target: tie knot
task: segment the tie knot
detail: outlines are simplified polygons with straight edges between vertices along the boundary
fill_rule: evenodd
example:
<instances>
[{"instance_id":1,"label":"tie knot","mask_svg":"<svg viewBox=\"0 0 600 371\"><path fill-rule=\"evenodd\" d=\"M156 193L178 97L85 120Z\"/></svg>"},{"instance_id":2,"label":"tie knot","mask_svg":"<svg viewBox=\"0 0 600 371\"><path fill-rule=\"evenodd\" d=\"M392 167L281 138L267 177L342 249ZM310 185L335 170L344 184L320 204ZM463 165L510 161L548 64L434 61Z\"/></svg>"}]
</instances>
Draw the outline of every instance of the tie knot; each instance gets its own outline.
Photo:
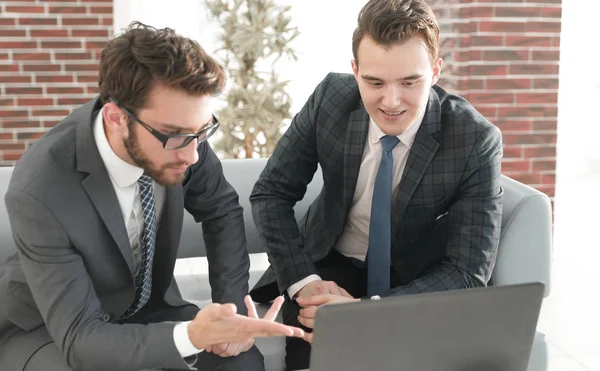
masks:
<instances>
[{"instance_id":1,"label":"tie knot","mask_svg":"<svg viewBox=\"0 0 600 371\"><path fill-rule=\"evenodd\" d=\"M399 139L395 136L391 136L387 135L380 138L380 139L382 146L382 150L388 152L392 150L399 142Z\"/></svg>"},{"instance_id":2,"label":"tie knot","mask_svg":"<svg viewBox=\"0 0 600 371\"><path fill-rule=\"evenodd\" d=\"M152 179L150 176L143 174L138 180L139 185L145 188L151 186L152 184Z\"/></svg>"}]
</instances>

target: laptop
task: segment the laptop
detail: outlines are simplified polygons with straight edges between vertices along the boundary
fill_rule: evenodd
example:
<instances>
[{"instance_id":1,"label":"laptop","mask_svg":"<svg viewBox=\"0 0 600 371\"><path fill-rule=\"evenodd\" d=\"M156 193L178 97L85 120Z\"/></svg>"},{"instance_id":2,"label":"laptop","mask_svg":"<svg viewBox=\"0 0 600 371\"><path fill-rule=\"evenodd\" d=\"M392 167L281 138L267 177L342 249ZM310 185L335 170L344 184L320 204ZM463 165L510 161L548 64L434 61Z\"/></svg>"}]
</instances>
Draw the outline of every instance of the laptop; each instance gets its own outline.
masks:
<instances>
[{"instance_id":1,"label":"laptop","mask_svg":"<svg viewBox=\"0 0 600 371\"><path fill-rule=\"evenodd\" d=\"M309 371L522 371L526 371L533 342L545 286L540 283L523 284L419 294L358 303L324 306L317 311Z\"/></svg>"}]
</instances>

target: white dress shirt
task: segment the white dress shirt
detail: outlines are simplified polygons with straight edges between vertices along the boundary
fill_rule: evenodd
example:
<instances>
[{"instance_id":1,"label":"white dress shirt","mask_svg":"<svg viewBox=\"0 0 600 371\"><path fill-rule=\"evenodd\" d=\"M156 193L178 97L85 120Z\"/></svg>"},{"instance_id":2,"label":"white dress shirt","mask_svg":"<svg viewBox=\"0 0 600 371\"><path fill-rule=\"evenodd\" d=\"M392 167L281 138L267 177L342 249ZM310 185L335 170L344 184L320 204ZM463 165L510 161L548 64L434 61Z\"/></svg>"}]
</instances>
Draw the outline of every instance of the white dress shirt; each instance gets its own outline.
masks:
<instances>
[{"instance_id":1,"label":"white dress shirt","mask_svg":"<svg viewBox=\"0 0 600 371\"><path fill-rule=\"evenodd\" d=\"M376 176L382 156L382 151L380 139L385 135L371 117L369 124L368 134L360 167L352 203L342 235L334 248L343 255L364 261L368 250L369 230L372 198ZM393 162L393 174L392 187L394 195L402 177L409 153L424 116L424 111L410 127L397 137L400 141L392 150ZM317 275L311 275L287 288L290 299L307 284L313 281L322 279Z\"/></svg>"},{"instance_id":2,"label":"white dress shirt","mask_svg":"<svg viewBox=\"0 0 600 371\"><path fill-rule=\"evenodd\" d=\"M143 219L142 208L139 196L140 189L137 182L144 172L142 168L130 164L117 156L110 146L104 130L102 109L95 120L93 130L96 144L100 155L106 167L119 203L132 251L135 273L137 274L141 266L141 260L140 235L143 229ZM190 341L187 331L188 322L183 322L176 325L174 331L174 339L176 347L183 358L199 353L201 350L196 349ZM157 227L158 231L165 199L166 191L165 187L153 181Z\"/></svg>"}]
</instances>

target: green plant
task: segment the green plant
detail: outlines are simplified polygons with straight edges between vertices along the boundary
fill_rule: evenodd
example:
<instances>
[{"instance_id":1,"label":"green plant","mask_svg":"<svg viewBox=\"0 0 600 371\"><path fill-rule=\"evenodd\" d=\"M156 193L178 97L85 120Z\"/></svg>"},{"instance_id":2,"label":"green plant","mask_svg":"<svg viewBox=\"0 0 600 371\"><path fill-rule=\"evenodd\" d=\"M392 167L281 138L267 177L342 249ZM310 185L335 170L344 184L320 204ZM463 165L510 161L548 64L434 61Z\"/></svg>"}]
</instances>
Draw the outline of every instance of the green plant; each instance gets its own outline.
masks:
<instances>
[{"instance_id":1,"label":"green plant","mask_svg":"<svg viewBox=\"0 0 600 371\"><path fill-rule=\"evenodd\" d=\"M299 34L298 28L291 26L290 6L277 5L274 0L206 0L206 4L212 16L221 27L222 31L219 35L219 48L216 53L222 60L228 74L228 82L224 94L225 106L216 113L221 122L223 135L215 144L215 150L224 152L225 157L236 158L244 157L249 158L256 154L261 157L268 157L272 152L281 134L281 128L290 117L291 99L286 91L287 81L281 81L273 66L283 55L295 61L297 57L290 44Z\"/></svg>"}]
</instances>

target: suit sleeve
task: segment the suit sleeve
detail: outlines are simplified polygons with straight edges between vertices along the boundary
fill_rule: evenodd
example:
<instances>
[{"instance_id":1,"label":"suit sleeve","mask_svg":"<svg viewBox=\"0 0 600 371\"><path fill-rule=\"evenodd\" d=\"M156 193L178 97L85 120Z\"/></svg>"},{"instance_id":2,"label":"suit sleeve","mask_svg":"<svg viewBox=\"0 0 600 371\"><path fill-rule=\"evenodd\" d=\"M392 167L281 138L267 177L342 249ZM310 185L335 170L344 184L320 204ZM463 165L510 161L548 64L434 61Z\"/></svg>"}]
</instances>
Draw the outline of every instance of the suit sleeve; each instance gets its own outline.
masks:
<instances>
[{"instance_id":1,"label":"suit sleeve","mask_svg":"<svg viewBox=\"0 0 600 371\"><path fill-rule=\"evenodd\" d=\"M304 197L306 190L318 167L316 123L319 118L320 107L331 76L331 73L319 85L298 114L294 117L289 128L280 139L273 153L253 189L250 199L253 217L262 240L265 245L268 256L276 277L280 293L284 293L289 286L317 272L309 252L304 249L303 238L299 231L293 208L297 202Z\"/></svg>"},{"instance_id":2,"label":"suit sleeve","mask_svg":"<svg viewBox=\"0 0 600 371\"><path fill-rule=\"evenodd\" d=\"M497 127L492 126L480 135L469 157L456 201L449 207L447 219L449 230L444 256L441 263L434 266L422 275L405 286L397 287L382 296L398 295L486 286L491 276L495 264L501 227L502 205L502 190L498 182L501 174L502 144L501 133Z\"/></svg>"},{"instance_id":3,"label":"suit sleeve","mask_svg":"<svg viewBox=\"0 0 600 371\"><path fill-rule=\"evenodd\" d=\"M51 337L59 349L70 368L85 371L102 371L106 370L125 371L152 368L188 368L175 347L173 336L174 324L160 323L146 325L128 324L123 325L104 322L102 309L82 257L73 245L60 222L42 202L21 190L7 192L5 201L21 265L34 300Z\"/></svg>"},{"instance_id":4,"label":"suit sleeve","mask_svg":"<svg viewBox=\"0 0 600 371\"><path fill-rule=\"evenodd\" d=\"M243 300L248 291L248 286L250 262L246 244L243 209L239 202L238 194L225 178L223 173L222 164L207 142L203 142L199 147L199 160L193 167L193 175L190 186L185 194L184 203L186 210L192 214L196 222L201 222L209 267L209 280L211 287L213 303L235 303L239 313L246 314L246 308Z\"/></svg>"}]
</instances>

